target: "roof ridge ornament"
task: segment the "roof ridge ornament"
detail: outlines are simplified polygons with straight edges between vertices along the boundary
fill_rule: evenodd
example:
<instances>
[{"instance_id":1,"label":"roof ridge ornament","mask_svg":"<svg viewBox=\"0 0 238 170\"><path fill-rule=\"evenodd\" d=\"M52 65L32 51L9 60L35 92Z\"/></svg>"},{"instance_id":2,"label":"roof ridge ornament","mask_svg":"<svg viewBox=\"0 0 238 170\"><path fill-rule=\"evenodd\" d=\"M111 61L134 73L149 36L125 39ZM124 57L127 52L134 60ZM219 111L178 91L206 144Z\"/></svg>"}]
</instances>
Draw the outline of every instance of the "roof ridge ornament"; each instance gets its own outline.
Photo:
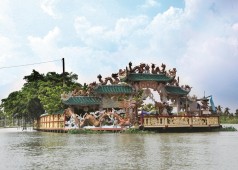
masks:
<instances>
[{"instance_id":1,"label":"roof ridge ornament","mask_svg":"<svg viewBox=\"0 0 238 170\"><path fill-rule=\"evenodd\" d=\"M61 94L61 100L66 101L72 96L72 92L67 93L63 92L65 93Z\"/></svg>"}]
</instances>

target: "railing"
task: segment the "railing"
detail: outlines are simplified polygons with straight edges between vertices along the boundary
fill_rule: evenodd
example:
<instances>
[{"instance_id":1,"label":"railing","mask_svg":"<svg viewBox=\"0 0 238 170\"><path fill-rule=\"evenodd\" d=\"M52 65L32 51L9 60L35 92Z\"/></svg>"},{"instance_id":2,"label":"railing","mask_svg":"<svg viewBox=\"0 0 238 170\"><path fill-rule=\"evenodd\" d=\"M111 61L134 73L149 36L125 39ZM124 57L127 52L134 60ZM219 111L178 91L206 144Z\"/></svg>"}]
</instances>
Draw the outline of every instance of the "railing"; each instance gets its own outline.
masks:
<instances>
[{"instance_id":1,"label":"railing","mask_svg":"<svg viewBox=\"0 0 238 170\"><path fill-rule=\"evenodd\" d=\"M215 127L220 126L219 117L220 116L165 116L147 115L140 118L144 127Z\"/></svg>"},{"instance_id":2,"label":"railing","mask_svg":"<svg viewBox=\"0 0 238 170\"><path fill-rule=\"evenodd\" d=\"M27 121L23 119L13 118L9 118L11 119L0 119L0 127L12 127L10 128L14 127L21 128L19 127L25 128L34 126L33 125L33 124L31 120L27 120Z\"/></svg>"},{"instance_id":3,"label":"railing","mask_svg":"<svg viewBox=\"0 0 238 170\"><path fill-rule=\"evenodd\" d=\"M35 129L63 129L65 126L65 119L63 114L55 114L53 115L47 115L41 116L38 120L34 122L34 125Z\"/></svg>"}]
</instances>

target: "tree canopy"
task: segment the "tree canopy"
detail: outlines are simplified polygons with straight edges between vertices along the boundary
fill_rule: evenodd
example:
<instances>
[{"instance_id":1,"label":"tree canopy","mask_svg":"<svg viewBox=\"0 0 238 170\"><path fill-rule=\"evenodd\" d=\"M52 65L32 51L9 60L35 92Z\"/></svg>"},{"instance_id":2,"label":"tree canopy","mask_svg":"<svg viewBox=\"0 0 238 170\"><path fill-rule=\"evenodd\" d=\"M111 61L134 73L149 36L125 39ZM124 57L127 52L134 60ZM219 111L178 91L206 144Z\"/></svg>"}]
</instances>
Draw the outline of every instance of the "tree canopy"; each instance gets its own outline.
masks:
<instances>
[{"instance_id":1,"label":"tree canopy","mask_svg":"<svg viewBox=\"0 0 238 170\"><path fill-rule=\"evenodd\" d=\"M37 118L42 114L46 112L50 114L56 112L65 108L65 107L61 101L60 95L64 92L70 92L79 85L81 88L81 84L77 83L78 75L71 73L65 72L65 74L59 74L55 72L49 72L46 74L42 74L33 69L31 74L26 76L23 78L26 82L21 89L21 90L10 93L8 97L2 100L0 107L1 109L1 114L6 114L3 116L16 117L22 117Z\"/></svg>"}]
</instances>

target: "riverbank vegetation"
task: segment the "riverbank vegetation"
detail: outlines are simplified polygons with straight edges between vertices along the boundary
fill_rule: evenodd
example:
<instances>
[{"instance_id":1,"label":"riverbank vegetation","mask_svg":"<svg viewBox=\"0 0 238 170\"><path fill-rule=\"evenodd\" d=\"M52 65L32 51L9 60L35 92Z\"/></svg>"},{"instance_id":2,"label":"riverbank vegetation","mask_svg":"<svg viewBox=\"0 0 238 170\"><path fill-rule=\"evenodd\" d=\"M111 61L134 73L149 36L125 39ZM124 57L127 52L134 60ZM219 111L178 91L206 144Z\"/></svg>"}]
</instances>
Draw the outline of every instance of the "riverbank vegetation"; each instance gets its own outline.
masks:
<instances>
[{"instance_id":1,"label":"riverbank vegetation","mask_svg":"<svg viewBox=\"0 0 238 170\"><path fill-rule=\"evenodd\" d=\"M223 115L221 116L220 117L220 123L223 124L238 124L238 116L231 116Z\"/></svg>"},{"instance_id":2,"label":"riverbank vegetation","mask_svg":"<svg viewBox=\"0 0 238 170\"><path fill-rule=\"evenodd\" d=\"M9 96L1 101L0 110L0 119L20 118L31 119L39 117L42 114L47 113L51 114L64 109L65 107L61 101L61 94L64 92L70 92L77 87L82 88L83 86L76 82L78 75L71 73L66 72L63 74L59 74L55 72L49 72L46 74L42 74L34 70L30 75L24 77L25 83L19 91L15 91L9 94Z\"/></svg>"},{"instance_id":3,"label":"riverbank vegetation","mask_svg":"<svg viewBox=\"0 0 238 170\"><path fill-rule=\"evenodd\" d=\"M89 129L71 129L67 132L70 134L96 134L113 133L130 134L151 134L158 133L157 131L141 130L140 130L136 128L130 128L125 130L119 131L103 131L103 130L101 131ZM218 132L222 131L231 132L237 131L237 129L232 126L228 126L230 127L223 127L215 129L210 130L213 132ZM184 132L186 132L185 130Z\"/></svg>"},{"instance_id":4,"label":"riverbank vegetation","mask_svg":"<svg viewBox=\"0 0 238 170\"><path fill-rule=\"evenodd\" d=\"M88 129L71 129L67 132L70 134L97 134L108 133L108 131L99 131Z\"/></svg>"},{"instance_id":5,"label":"riverbank vegetation","mask_svg":"<svg viewBox=\"0 0 238 170\"><path fill-rule=\"evenodd\" d=\"M220 131L237 131L237 129L235 127L231 126L227 127L223 127L217 130Z\"/></svg>"}]
</instances>

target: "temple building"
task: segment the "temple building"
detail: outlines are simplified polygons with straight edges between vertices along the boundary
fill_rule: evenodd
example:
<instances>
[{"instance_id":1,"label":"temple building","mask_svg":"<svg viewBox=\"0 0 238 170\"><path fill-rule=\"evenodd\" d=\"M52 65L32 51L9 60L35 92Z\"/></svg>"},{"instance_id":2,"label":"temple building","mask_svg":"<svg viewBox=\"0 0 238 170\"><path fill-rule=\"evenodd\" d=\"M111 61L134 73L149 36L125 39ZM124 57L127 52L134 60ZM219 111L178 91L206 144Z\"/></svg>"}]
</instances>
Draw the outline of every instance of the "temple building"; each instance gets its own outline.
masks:
<instances>
[{"instance_id":1,"label":"temple building","mask_svg":"<svg viewBox=\"0 0 238 170\"><path fill-rule=\"evenodd\" d=\"M211 113L208 105L208 99L206 98L200 100L196 99L192 99L188 95L191 90L190 85L179 85L179 78L176 74L177 72L176 67L170 70L166 70L166 65L162 63L161 66L151 65L143 63L137 66L133 67L131 61L126 68L122 69L108 77L103 78L100 74L97 76L98 80L98 84L96 81L91 83L85 88L79 88L69 93L65 93L61 95L62 102L69 107L64 114L67 118L67 121L72 120L75 127L81 128L87 126L101 127L104 125L119 125L119 127L132 126L139 126L144 128L185 127L200 127L200 122L205 127L211 126L218 127L219 125L219 117L204 117L205 115L209 115ZM152 102L154 113L144 109L145 104L144 100L149 98ZM154 94L158 94L159 99L155 99Z\"/></svg>"}]
</instances>

